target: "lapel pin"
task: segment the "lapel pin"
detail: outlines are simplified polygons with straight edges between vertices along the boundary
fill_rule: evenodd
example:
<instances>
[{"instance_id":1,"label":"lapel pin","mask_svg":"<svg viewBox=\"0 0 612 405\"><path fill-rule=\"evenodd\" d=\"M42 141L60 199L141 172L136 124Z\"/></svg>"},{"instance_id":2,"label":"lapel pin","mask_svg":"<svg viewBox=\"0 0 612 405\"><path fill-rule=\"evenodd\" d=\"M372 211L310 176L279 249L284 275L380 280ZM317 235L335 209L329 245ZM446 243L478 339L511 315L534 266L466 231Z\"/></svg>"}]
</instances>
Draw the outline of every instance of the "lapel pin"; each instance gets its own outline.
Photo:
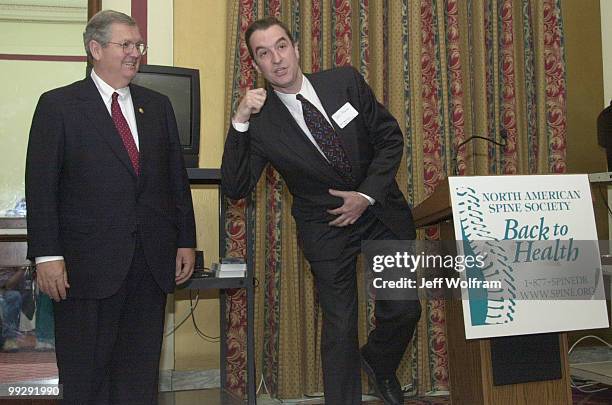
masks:
<instances>
[{"instance_id":1,"label":"lapel pin","mask_svg":"<svg viewBox=\"0 0 612 405\"><path fill-rule=\"evenodd\" d=\"M138 110L140 114L144 114L144 109L141 107L139 107Z\"/></svg>"}]
</instances>

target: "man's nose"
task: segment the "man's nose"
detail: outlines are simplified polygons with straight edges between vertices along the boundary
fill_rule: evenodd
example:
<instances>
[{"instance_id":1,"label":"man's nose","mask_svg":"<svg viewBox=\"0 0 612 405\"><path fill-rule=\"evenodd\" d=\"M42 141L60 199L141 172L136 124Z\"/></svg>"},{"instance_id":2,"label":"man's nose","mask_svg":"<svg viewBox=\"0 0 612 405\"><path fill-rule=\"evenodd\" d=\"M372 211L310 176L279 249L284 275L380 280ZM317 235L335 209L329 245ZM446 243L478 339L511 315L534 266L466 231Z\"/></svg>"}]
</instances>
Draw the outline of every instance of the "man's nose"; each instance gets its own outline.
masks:
<instances>
[{"instance_id":1,"label":"man's nose","mask_svg":"<svg viewBox=\"0 0 612 405\"><path fill-rule=\"evenodd\" d=\"M273 63L277 63L280 62L281 58L280 53L275 50L273 50L272 53L272 61Z\"/></svg>"},{"instance_id":2,"label":"man's nose","mask_svg":"<svg viewBox=\"0 0 612 405\"><path fill-rule=\"evenodd\" d=\"M141 54L137 46L133 46L129 52L128 55L133 57L137 58L141 56Z\"/></svg>"}]
</instances>

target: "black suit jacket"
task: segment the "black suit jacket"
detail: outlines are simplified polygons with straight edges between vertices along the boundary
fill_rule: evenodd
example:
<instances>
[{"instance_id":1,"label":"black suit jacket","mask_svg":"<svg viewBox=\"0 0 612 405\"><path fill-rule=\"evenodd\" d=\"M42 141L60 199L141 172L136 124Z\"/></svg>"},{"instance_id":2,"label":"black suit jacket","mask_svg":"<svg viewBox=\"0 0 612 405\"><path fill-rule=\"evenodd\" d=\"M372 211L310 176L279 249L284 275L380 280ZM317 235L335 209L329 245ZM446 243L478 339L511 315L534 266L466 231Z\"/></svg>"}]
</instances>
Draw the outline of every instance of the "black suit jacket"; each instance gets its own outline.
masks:
<instances>
[{"instance_id":1,"label":"black suit jacket","mask_svg":"<svg viewBox=\"0 0 612 405\"><path fill-rule=\"evenodd\" d=\"M376 202L371 208L374 214L400 239L414 239L416 234L409 206L399 188L395 178L403 152L403 135L396 120L376 99L373 93L362 77L354 68L345 67L307 75L343 144L353 168L354 183L349 182L336 172L305 135L288 110L272 89L268 88L268 96L260 113L251 116L248 133L240 133L230 126L226 141L221 170L223 191L231 198L241 198L249 194L256 184L265 165L270 162L283 177L293 197L292 213L295 219L306 257L310 260L321 260L332 259L339 255L348 238L348 228L329 227L328 223L335 217L326 212L343 204L342 199L330 195L327 189L354 190L374 198ZM330 117L348 101L360 113L342 129Z\"/></svg>"},{"instance_id":2,"label":"black suit jacket","mask_svg":"<svg viewBox=\"0 0 612 405\"><path fill-rule=\"evenodd\" d=\"M147 262L157 282L167 293L174 289L176 251L178 247L195 247L195 224L190 190L173 110L167 97L136 85L130 85L139 137L140 159L140 175L136 176L125 148L108 111L92 79L88 78L48 92L40 97L32 122L28 147L26 169L26 189L28 232L28 257L64 255L70 285L69 296L81 298L104 298L118 290L130 267L137 237L141 239Z\"/></svg>"}]
</instances>

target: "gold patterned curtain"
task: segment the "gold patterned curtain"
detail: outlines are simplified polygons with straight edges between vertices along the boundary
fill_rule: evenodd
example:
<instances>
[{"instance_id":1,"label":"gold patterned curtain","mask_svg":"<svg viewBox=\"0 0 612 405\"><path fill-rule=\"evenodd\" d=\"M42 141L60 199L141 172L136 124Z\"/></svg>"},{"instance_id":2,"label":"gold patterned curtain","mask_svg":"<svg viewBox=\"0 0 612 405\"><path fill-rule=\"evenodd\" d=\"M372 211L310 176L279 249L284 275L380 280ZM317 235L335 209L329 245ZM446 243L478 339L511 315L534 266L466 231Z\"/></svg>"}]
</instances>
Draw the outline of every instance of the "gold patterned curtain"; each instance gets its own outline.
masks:
<instances>
[{"instance_id":1,"label":"gold patterned curtain","mask_svg":"<svg viewBox=\"0 0 612 405\"><path fill-rule=\"evenodd\" d=\"M351 63L365 76L379 99L390 109L404 130L405 152L397 178L410 204L419 204L447 175L560 173L565 171L566 129L566 97L561 0L239 0L228 3L228 49L236 50L228 56L226 115L229 119L244 89L262 85L253 68L242 35L252 21L273 14L287 23L299 45L303 71L314 72ZM256 345L257 383L263 379L272 396L291 398L322 391L319 346L321 316L311 273L297 243L295 225L290 215L291 197L276 170L267 167L249 204L244 201L226 201L226 255L246 255L247 239L253 249L256 279ZM424 302L424 311L414 342L406 354L398 373L401 384L411 384L417 394L449 390L443 301ZM228 383L233 391L244 394L246 303L244 292L238 290L229 296ZM362 271L360 338L363 342L373 321L372 302ZM457 145L475 134L507 144L503 147L476 139L457 149ZM419 237L437 239L438 228L427 229Z\"/></svg>"}]
</instances>

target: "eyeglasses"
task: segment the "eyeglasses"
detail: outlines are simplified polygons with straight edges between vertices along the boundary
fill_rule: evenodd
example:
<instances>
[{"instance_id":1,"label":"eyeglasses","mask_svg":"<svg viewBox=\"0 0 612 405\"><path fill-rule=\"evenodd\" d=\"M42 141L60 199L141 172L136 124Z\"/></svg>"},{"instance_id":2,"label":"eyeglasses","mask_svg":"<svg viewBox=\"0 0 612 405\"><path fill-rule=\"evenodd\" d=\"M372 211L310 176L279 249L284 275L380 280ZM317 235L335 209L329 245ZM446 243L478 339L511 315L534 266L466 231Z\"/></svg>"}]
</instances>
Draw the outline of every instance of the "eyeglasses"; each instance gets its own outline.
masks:
<instances>
[{"instance_id":1,"label":"eyeglasses","mask_svg":"<svg viewBox=\"0 0 612 405\"><path fill-rule=\"evenodd\" d=\"M110 42L110 41L107 43L118 45L122 47L124 54L128 54L130 53L136 48L141 55L145 55L147 51L148 48L146 44L142 43L135 43L127 41L122 43Z\"/></svg>"}]
</instances>

